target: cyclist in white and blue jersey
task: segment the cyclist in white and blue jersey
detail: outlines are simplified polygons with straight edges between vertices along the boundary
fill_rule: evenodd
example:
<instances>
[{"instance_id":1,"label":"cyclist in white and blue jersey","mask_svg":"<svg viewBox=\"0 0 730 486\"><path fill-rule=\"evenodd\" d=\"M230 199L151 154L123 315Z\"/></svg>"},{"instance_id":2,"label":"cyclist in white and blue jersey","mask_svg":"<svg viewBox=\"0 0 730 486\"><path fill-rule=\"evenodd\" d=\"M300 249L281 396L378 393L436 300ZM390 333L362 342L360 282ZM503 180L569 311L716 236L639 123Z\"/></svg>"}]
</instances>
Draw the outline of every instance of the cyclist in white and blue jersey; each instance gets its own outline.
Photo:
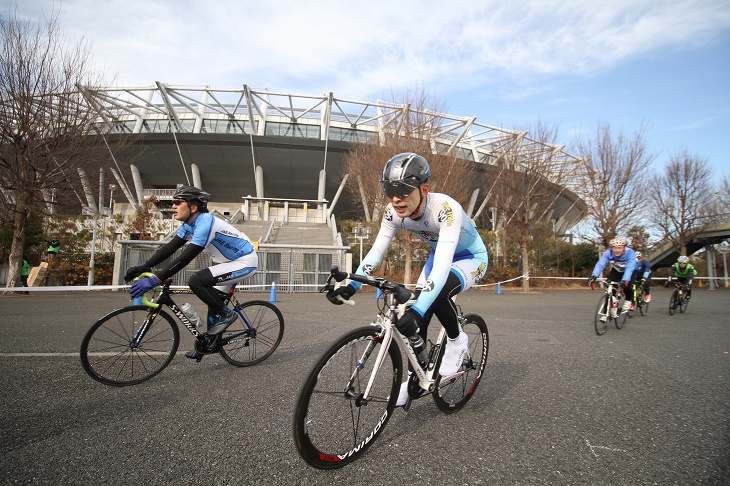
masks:
<instances>
[{"instance_id":1,"label":"cyclist in white and blue jersey","mask_svg":"<svg viewBox=\"0 0 730 486\"><path fill-rule=\"evenodd\" d=\"M445 328L448 338L439 372L443 377L456 373L461 365L468 346L468 336L459 328L456 309L451 297L468 289L485 275L488 263L488 255L484 244L473 223L458 202L445 194L429 193L430 168L425 158L412 152L395 155L386 163L380 184L391 203L386 207L379 232L371 249L361 263L356 273L362 275L369 274L381 261L398 230L404 229L412 232L431 246L431 252L417 282L415 304L398 319L396 326L403 335L410 337L418 332L425 341L429 322L434 314ZM328 296L333 303L342 304L335 296L350 299L362 284L352 282L331 292ZM401 388L397 406L401 406L407 401L407 380Z\"/></svg>"},{"instance_id":2,"label":"cyclist in white and blue jersey","mask_svg":"<svg viewBox=\"0 0 730 486\"><path fill-rule=\"evenodd\" d=\"M173 195L173 213L176 220L183 222L176 236L169 242L156 251L151 258L141 265L129 268L125 275L125 280L129 281L142 273L151 272L151 268L167 259L187 243L189 243L178 257L173 260L164 268L155 270L153 276L143 278L133 283L129 294L134 298L139 297L180 271L202 252L209 254L214 262L213 266L196 272L189 277L188 284L191 289L208 307L208 335L219 335L237 319L238 314L224 305L217 291L227 292L235 284L253 275L257 269L258 259L253 244L244 234L228 223L208 213L207 204L211 198L210 194L193 186L184 186L177 189ZM190 358L197 359L197 351L191 351L185 354Z\"/></svg>"},{"instance_id":3,"label":"cyclist in white and blue jersey","mask_svg":"<svg viewBox=\"0 0 730 486\"><path fill-rule=\"evenodd\" d=\"M632 307L634 300L634 296L632 287L634 283L633 275L636 265L636 254L631 248L627 248L626 240L618 237L610 240L609 244L610 248L603 253L599 259L589 279L589 284L597 279L610 262L614 264L607 277L608 281L621 283L625 297L622 312L628 312ZM603 316L600 320L607 320L607 316Z\"/></svg>"}]
</instances>

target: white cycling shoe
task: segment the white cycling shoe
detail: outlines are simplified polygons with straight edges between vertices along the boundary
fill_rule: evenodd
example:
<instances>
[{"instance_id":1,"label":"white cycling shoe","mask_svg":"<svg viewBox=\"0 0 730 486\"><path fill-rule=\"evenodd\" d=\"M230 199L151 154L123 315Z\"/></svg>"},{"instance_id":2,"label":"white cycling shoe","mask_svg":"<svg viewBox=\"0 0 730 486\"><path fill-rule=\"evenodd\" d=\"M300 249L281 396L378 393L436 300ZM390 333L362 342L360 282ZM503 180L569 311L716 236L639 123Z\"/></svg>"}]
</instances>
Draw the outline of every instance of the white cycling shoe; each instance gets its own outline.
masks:
<instances>
[{"instance_id":1,"label":"white cycling shoe","mask_svg":"<svg viewBox=\"0 0 730 486\"><path fill-rule=\"evenodd\" d=\"M401 385L399 394L396 403L396 407L401 407L405 405L407 401L409 396L408 389L408 384L411 374L409 373L405 381Z\"/></svg>"},{"instance_id":2,"label":"white cycling shoe","mask_svg":"<svg viewBox=\"0 0 730 486\"><path fill-rule=\"evenodd\" d=\"M439 372L444 377L452 375L458 372L461 367L464 358L468 349L468 336L462 331L457 338L454 339L448 338L445 348L444 353Z\"/></svg>"}]
</instances>

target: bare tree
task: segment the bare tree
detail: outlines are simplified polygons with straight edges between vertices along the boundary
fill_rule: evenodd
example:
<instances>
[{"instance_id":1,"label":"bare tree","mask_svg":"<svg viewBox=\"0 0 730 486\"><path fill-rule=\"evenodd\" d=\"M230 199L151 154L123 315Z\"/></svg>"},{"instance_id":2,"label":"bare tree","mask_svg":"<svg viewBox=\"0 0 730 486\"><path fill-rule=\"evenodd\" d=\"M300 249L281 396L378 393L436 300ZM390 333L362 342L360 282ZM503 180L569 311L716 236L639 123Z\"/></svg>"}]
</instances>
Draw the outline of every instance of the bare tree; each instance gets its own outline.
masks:
<instances>
[{"instance_id":1,"label":"bare tree","mask_svg":"<svg viewBox=\"0 0 730 486\"><path fill-rule=\"evenodd\" d=\"M501 228L519 245L524 272L529 275L530 262L529 253L530 245L536 226L554 207L559 199L555 196L561 192L556 188L562 185L570 174L571 167L556 162L555 156L559 148L555 143L558 133L558 125L549 126L540 121L532 131L533 138L519 137L498 156L497 163L501 170L500 182L492 188L492 206L498 209ZM529 291L529 278L524 278L521 283L524 291Z\"/></svg>"},{"instance_id":2,"label":"bare tree","mask_svg":"<svg viewBox=\"0 0 730 486\"><path fill-rule=\"evenodd\" d=\"M650 239L650 235L645 226L637 223L627 230L626 236L632 248L636 251L640 251L644 252L648 250L651 245Z\"/></svg>"},{"instance_id":3,"label":"bare tree","mask_svg":"<svg viewBox=\"0 0 730 486\"><path fill-rule=\"evenodd\" d=\"M448 194L463 205L467 202L476 169L472 163L458 159L456 149L449 153L433 153L432 145L443 122L437 114L446 112L438 102L429 96L427 90L423 89L415 93L392 94L394 106L407 106L406 115L389 119L384 126L377 144L359 144L353 148L346 158L344 164L344 172L349 174L348 187L355 207L360 207L365 220L377 224L388 201L383 194L379 183L385 162L398 153L413 152L424 156L429 162L431 169L430 191ZM421 240L414 240L410 232L400 231L396 237L404 249L405 282L410 282L412 257Z\"/></svg>"},{"instance_id":4,"label":"bare tree","mask_svg":"<svg viewBox=\"0 0 730 486\"><path fill-rule=\"evenodd\" d=\"M585 237L601 248L607 248L610 239L626 233L636 222L634 215L638 214L645 209L649 199L646 189L649 168L656 156L647 152L646 135L647 128L644 124L631 136L622 131L614 132L609 124L599 124L594 139L579 139L575 144L577 153L588 160L595 171L592 177L587 179L585 189L588 199L589 230L591 234Z\"/></svg>"},{"instance_id":5,"label":"bare tree","mask_svg":"<svg viewBox=\"0 0 730 486\"><path fill-rule=\"evenodd\" d=\"M664 238L672 242L679 248L682 255L687 255L687 245L704 226L714 223L718 213L717 206L714 202L715 193L707 160L685 150L672 157L662 173L655 176L652 184L656 191L656 211L652 211L652 221L661 231Z\"/></svg>"},{"instance_id":6,"label":"bare tree","mask_svg":"<svg viewBox=\"0 0 730 486\"><path fill-rule=\"evenodd\" d=\"M728 179L728 176L724 176L719 186L718 202L719 204L720 212L719 217L724 221L730 221L730 179Z\"/></svg>"},{"instance_id":7,"label":"bare tree","mask_svg":"<svg viewBox=\"0 0 730 486\"><path fill-rule=\"evenodd\" d=\"M43 207L64 202L64 198L76 191L73 187L78 181L80 168L98 165L100 161L109 157L110 149L103 137L96 115L84 100L83 87L100 86L100 80L92 78L90 50L83 40L75 44L66 41L58 26L58 12L54 12L44 24L35 25L20 19L14 11L7 17L0 17L0 158L0 203L11 216L13 235L9 259L10 269L8 286L14 286L19 280L18 272L23 251L26 227L32 208Z\"/></svg>"}]
</instances>

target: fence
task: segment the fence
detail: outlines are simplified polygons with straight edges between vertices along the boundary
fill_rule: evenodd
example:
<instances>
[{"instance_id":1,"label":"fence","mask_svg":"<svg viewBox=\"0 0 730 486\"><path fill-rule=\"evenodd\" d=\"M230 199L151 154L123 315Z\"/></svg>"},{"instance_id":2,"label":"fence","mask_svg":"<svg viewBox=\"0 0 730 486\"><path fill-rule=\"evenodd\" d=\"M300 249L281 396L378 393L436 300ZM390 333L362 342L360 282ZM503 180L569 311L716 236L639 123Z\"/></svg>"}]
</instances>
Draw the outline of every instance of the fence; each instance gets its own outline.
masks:
<instances>
[{"instance_id":1,"label":"fence","mask_svg":"<svg viewBox=\"0 0 730 486\"><path fill-rule=\"evenodd\" d=\"M257 273L236 287L241 290L260 291L268 291L273 281L281 292L314 292L325 283L332 266L346 267L345 255L350 246L283 245L271 244L260 244L258 251L258 266ZM115 254L113 285L124 285L123 276L126 268L144 263L164 242L153 241L121 240ZM173 277L173 285L186 286L190 275L204 268L210 267L213 263L208 255L200 254L182 271ZM168 261L178 257L182 250L178 250ZM165 266L167 261L158 266Z\"/></svg>"}]
</instances>

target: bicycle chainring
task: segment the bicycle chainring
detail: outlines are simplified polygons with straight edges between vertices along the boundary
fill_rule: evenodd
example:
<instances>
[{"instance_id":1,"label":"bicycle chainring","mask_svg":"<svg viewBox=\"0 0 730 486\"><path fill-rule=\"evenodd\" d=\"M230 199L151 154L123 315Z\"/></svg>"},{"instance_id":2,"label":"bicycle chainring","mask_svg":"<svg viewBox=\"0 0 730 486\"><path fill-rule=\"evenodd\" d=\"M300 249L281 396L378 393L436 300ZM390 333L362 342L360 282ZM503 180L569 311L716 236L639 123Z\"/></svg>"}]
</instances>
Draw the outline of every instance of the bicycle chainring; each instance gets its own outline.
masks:
<instances>
[{"instance_id":1,"label":"bicycle chainring","mask_svg":"<svg viewBox=\"0 0 730 486\"><path fill-rule=\"evenodd\" d=\"M206 335L208 334L203 334L195 343L195 349L202 354L212 354L218 352L220 339L220 335L212 336Z\"/></svg>"},{"instance_id":2,"label":"bicycle chainring","mask_svg":"<svg viewBox=\"0 0 730 486\"><path fill-rule=\"evenodd\" d=\"M408 391L409 395L412 400L422 397L422 396L428 392L421 387L417 376L415 373L410 376L407 387L408 387Z\"/></svg>"}]
</instances>

